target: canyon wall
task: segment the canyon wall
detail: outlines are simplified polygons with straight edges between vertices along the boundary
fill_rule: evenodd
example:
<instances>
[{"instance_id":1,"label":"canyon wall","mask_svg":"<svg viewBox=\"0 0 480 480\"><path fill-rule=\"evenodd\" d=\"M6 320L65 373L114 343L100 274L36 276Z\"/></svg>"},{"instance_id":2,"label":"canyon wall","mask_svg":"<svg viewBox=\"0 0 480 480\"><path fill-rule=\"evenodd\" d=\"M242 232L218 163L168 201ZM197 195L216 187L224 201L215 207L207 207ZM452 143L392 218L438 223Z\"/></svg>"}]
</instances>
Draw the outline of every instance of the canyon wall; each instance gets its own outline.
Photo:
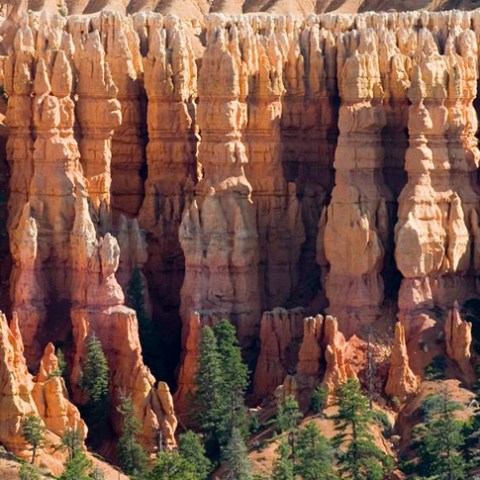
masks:
<instances>
[{"instance_id":1,"label":"canyon wall","mask_svg":"<svg viewBox=\"0 0 480 480\"><path fill-rule=\"evenodd\" d=\"M13 266L10 278L10 297L25 344L28 366L36 370L46 345L71 338L72 384L77 388L88 337L94 331L104 346L111 368L114 399L124 390L134 398L145 444L152 446L160 429L167 447L173 447L176 422L168 386L154 378L142 359L136 314L124 302L133 269L140 268L146 309L161 337L158 347L173 385L174 369L179 363L176 405L185 412L187 396L192 392L201 326L226 318L236 325L239 340L254 375L254 393L261 399L287 379L303 396L322 379L331 392L346 377L363 374L372 343L386 344L387 393L403 397L415 391L422 370L438 352L448 356L471 382L470 349L473 328L461 319L462 306L479 296L477 277L480 266L480 237L476 98L478 78L480 12L402 13L292 16L257 14L249 16L212 14L197 23L146 11L127 16L114 9L89 15L23 13L18 5L1 24L1 78L8 98L6 155L9 165L8 229ZM117 431L120 420L111 412ZM396 388L398 378L406 385Z\"/></svg>"}]
</instances>

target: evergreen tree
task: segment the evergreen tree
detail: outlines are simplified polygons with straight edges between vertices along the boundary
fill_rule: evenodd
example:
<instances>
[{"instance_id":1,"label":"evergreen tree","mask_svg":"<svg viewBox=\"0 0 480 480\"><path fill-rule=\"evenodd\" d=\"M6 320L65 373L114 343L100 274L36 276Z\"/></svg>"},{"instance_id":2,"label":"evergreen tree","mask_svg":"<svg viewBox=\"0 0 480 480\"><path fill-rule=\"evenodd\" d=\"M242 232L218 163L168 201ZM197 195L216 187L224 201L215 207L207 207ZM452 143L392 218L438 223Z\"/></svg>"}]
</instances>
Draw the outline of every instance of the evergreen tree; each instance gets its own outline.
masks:
<instances>
[{"instance_id":1,"label":"evergreen tree","mask_svg":"<svg viewBox=\"0 0 480 480\"><path fill-rule=\"evenodd\" d=\"M329 394L328 387L325 385L319 385L314 389L312 393L311 404L311 409L314 413L318 414L322 414L327 405Z\"/></svg>"},{"instance_id":2,"label":"evergreen tree","mask_svg":"<svg viewBox=\"0 0 480 480\"><path fill-rule=\"evenodd\" d=\"M126 297L126 302L128 306L135 310L138 322L140 342L142 347L142 353L145 363L151 370L156 379L165 377L161 353L161 339L159 334L149 316L145 307L145 299L144 292L145 286L140 268L136 266L132 271L132 275L127 288Z\"/></svg>"},{"instance_id":3,"label":"evergreen tree","mask_svg":"<svg viewBox=\"0 0 480 480\"><path fill-rule=\"evenodd\" d=\"M42 478L41 474L40 473L37 468L30 464L26 463L22 463L19 469L19 480L41 480Z\"/></svg>"},{"instance_id":4,"label":"evergreen tree","mask_svg":"<svg viewBox=\"0 0 480 480\"><path fill-rule=\"evenodd\" d=\"M333 467L334 461L334 456L332 448L328 441L321 433L315 423L311 422L299 432L296 450L297 465L295 471L304 480L337 480L339 479Z\"/></svg>"},{"instance_id":5,"label":"evergreen tree","mask_svg":"<svg viewBox=\"0 0 480 480\"><path fill-rule=\"evenodd\" d=\"M135 417L134 407L131 398L123 397L118 410L122 416L122 434L118 443L118 456L126 473L135 476L139 476L143 475L146 469L147 461L147 455L142 446L138 443L136 439L141 427L139 422Z\"/></svg>"},{"instance_id":6,"label":"evergreen tree","mask_svg":"<svg viewBox=\"0 0 480 480\"><path fill-rule=\"evenodd\" d=\"M415 426L411 448L416 452L416 458L409 465L412 472L418 474L423 479L435 478L435 480L463 480L467 479L466 464L461 452L464 441L462 431L463 423L455 419L454 412L464 407L459 404L450 400L445 389L439 396L429 396L424 404L425 422Z\"/></svg>"},{"instance_id":7,"label":"evergreen tree","mask_svg":"<svg viewBox=\"0 0 480 480\"><path fill-rule=\"evenodd\" d=\"M196 415L198 424L201 430L204 435L207 452L211 458L218 458L220 450L219 438L217 434L221 427L221 416L224 412L224 407L222 404L222 377L221 362L217 346L217 342L213 330L205 325L202 329L199 348L200 352L197 371L195 379L196 389L194 396L194 402L196 409Z\"/></svg>"},{"instance_id":8,"label":"evergreen tree","mask_svg":"<svg viewBox=\"0 0 480 480\"><path fill-rule=\"evenodd\" d=\"M276 424L280 432L292 432L297 428L299 420L302 418L302 413L300 412L298 403L294 396L287 396L278 406L276 418Z\"/></svg>"},{"instance_id":9,"label":"evergreen tree","mask_svg":"<svg viewBox=\"0 0 480 480\"><path fill-rule=\"evenodd\" d=\"M26 442L30 444L32 452L32 456L31 463L33 464L35 460L36 455L38 448L42 447L44 442L45 426L40 418L34 415L27 415L22 421L22 435L26 441Z\"/></svg>"},{"instance_id":10,"label":"evergreen tree","mask_svg":"<svg viewBox=\"0 0 480 480\"><path fill-rule=\"evenodd\" d=\"M214 333L216 338L218 353L221 363L221 406L223 410L222 415L222 431L218 432L220 436L220 445L226 445L230 433L234 427L241 429L243 433L247 431L247 420L245 402L245 395L248 384L248 369L242 360L241 350L238 344L235 327L231 323L226 320L222 320L214 326Z\"/></svg>"},{"instance_id":11,"label":"evergreen tree","mask_svg":"<svg viewBox=\"0 0 480 480\"><path fill-rule=\"evenodd\" d=\"M358 380L349 379L337 390L337 399L338 413L334 417L335 426L338 433L333 441L337 448L340 474L352 480L383 480L388 476L392 467L392 459L383 453L374 443L373 437L369 431L369 423L372 418L372 413L369 408L369 400L362 394Z\"/></svg>"},{"instance_id":12,"label":"evergreen tree","mask_svg":"<svg viewBox=\"0 0 480 480\"><path fill-rule=\"evenodd\" d=\"M207 479L209 474L212 470L212 465L208 458L207 459L205 448L199 436L190 430L179 436L179 452L180 456L192 465L195 476L195 480L203 480Z\"/></svg>"},{"instance_id":13,"label":"evergreen tree","mask_svg":"<svg viewBox=\"0 0 480 480\"><path fill-rule=\"evenodd\" d=\"M271 480L295 480L294 462L291 454L291 450L289 446L286 441L282 441L276 450L277 458L274 464L273 469Z\"/></svg>"},{"instance_id":14,"label":"evergreen tree","mask_svg":"<svg viewBox=\"0 0 480 480\"><path fill-rule=\"evenodd\" d=\"M473 466L477 466L480 465L480 364L477 367L477 380L472 390L475 394L475 398L474 402L476 402L475 413L465 425L463 429L463 434L465 438L464 455L468 463Z\"/></svg>"},{"instance_id":15,"label":"evergreen tree","mask_svg":"<svg viewBox=\"0 0 480 480\"><path fill-rule=\"evenodd\" d=\"M146 480L199 480L196 475L194 465L177 452L171 452L161 451L159 454L151 471L146 476Z\"/></svg>"},{"instance_id":16,"label":"evergreen tree","mask_svg":"<svg viewBox=\"0 0 480 480\"><path fill-rule=\"evenodd\" d=\"M223 463L225 474L225 480L252 480L251 465L247 457L247 450L240 428L234 427L229 441L223 452Z\"/></svg>"},{"instance_id":17,"label":"evergreen tree","mask_svg":"<svg viewBox=\"0 0 480 480\"><path fill-rule=\"evenodd\" d=\"M67 428L66 432L62 438L61 448L67 450L68 458L70 460L74 459L78 454L82 453L83 442L80 433L78 429L74 428Z\"/></svg>"},{"instance_id":18,"label":"evergreen tree","mask_svg":"<svg viewBox=\"0 0 480 480\"><path fill-rule=\"evenodd\" d=\"M98 469L93 466L93 462L82 452L78 453L65 464L65 470L59 478L59 480L104 480L104 476Z\"/></svg>"},{"instance_id":19,"label":"evergreen tree","mask_svg":"<svg viewBox=\"0 0 480 480\"><path fill-rule=\"evenodd\" d=\"M56 376L64 378L65 381L67 376L66 374L67 366L65 358L63 353L61 349L58 348L55 353L58 360L58 369L52 372L51 376Z\"/></svg>"},{"instance_id":20,"label":"evergreen tree","mask_svg":"<svg viewBox=\"0 0 480 480\"><path fill-rule=\"evenodd\" d=\"M86 416L89 421L89 425L97 430L105 422L107 417L109 404L109 368L101 343L94 333L88 338L86 358L83 367L83 373L80 385L83 390L88 393L88 401L86 409Z\"/></svg>"},{"instance_id":21,"label":"evergreen tree","mask_svg":"<svg viewBox=\"0 0 480 480\"><path fill-rule=\"evenodd\" d=\"M229 441L232 430L237 427L244 435L247 430L247 421L245 403L245 394L248 383L248 369L242 360L241 351L236 338L235 328L226 320L222 320L213 329L207 326L203 326L200 344L200 354L195 382L197 387L194 397L197 421L204 436L207 451L210 458L217 459Z\"/></svg>"}]
</instances>

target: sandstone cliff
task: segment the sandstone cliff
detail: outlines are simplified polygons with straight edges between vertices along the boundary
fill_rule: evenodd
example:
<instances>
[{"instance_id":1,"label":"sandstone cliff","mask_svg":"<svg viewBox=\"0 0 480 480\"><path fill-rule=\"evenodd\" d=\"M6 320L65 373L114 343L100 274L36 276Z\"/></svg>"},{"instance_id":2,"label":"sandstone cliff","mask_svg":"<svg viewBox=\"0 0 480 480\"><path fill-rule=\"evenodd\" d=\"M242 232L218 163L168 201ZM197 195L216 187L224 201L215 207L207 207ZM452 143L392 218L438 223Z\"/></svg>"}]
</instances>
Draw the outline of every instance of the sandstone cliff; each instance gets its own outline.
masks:
<instances>
[{"instance_id":1,"label":"sandstone cliff","mask_svg":"<svg viewBox=\"0 0 480 480\"><path fill-rule=\"evenodd\" d=\"M35 399L50 393L61 403L62 386L47 379L52 345L72 337L71 362L75 401L83 402L77 387L89 334L95 333L104 345L112 375L112 419L118 433L119 420L114 407L122 390L132 397L143 425L142 440L153 451L160 429L167 448L174 447L176 422L172 398L164 379L155 379L143 361L136 313L125 305L125 293L134 268L142 269L146 309L162 337L158 350L168 366L167 379L173 382L178 364L176 403L183 414L194 384L200 327L226 317L235 324L246 359L254 371L254 397L261 401L283 383L285 391L294 391L306 409L312 388L323 381L331 391L349 376L364 375L371 341L385 353L379 369L386 393L404 399L416 391L427 364L437 355L447 356L452 370L466 382L473 382L472 347L476 329L461 314L479 296L480 240L477 121L478 43L480 36L480 11L299 15L282 16L287 4L281 1L252 6L252 11L270 9L277 14L238 15L243 2L197 2L193 18L148 12L154 8L171 13L166 3L136 1L128 5L114 1L67 4L80 15L42 14L53 5L36 1L28 14L24 2L10 5L1 23L0 77L8 99L5 121L9 133L4 155L8 163L9 187L7 204L10 253L10 293L0 297L17 317L29 368L40 371ZM329 10L328 2L295 3L298 13ZM44 418L57 431L65 424L68 407Z\"/></svg>"}]
</instances>

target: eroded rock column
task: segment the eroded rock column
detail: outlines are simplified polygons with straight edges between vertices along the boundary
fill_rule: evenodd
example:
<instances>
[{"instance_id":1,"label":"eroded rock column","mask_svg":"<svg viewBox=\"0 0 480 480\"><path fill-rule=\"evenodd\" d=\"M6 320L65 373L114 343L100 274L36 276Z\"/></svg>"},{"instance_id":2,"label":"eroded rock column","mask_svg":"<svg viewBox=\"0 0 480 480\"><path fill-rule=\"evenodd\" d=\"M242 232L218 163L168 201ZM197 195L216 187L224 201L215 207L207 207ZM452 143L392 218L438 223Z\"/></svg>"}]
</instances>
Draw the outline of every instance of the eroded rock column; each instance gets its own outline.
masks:
<instances>
[{"instance_id":1,"label":"eroded rock column","mask_svg":"<svg viewBox=\"0 0 480 480\"><path fill-rule=\"evenodd\" d=\"M224 310L230 313L230 319L237 327L238 336L243 347L250 347L258 333L260 318L260 287L258 273L259 245L254 206L251 201L251 186L246 177L244 168L248 160L242 140L242 133L247 123L247 107L246 103L248 68L239 49L237 29L234 25L227 29L221 27L210 30L208 43L203 59L199 82L198 124L203 136L199 145L198 158L206 174L198 184L195 198L185 210L180 229L180 240L185 257L186 272L181 294L181 314L185 322L192 310Z\"/></svg>"},{"instance_id":2,"label":"eroded rock column","mask_svg":"<svg viewBox=\"0 0 480 480\"><path fill-rule=\"evenodd\" d=\"M338 318L343 332L350 336L362 324L368 324L378 317L383 299L383 281L380 273L383 266L386 238L388 234L388 217L385 200L391 195L382 180L383 152L380 134L386 123L385 111L381 103L383 96L376 45L377 39L374 30L367 29L341 34L338 43L338 76L342 103L339 114L339 124L340 134L335 155L336 183L319 235L323 235L324 256L331 266L326 278L326 292L329 303L328 311ZM320 261L322 252L317 251Z\"/></svg>"}]
</instances>

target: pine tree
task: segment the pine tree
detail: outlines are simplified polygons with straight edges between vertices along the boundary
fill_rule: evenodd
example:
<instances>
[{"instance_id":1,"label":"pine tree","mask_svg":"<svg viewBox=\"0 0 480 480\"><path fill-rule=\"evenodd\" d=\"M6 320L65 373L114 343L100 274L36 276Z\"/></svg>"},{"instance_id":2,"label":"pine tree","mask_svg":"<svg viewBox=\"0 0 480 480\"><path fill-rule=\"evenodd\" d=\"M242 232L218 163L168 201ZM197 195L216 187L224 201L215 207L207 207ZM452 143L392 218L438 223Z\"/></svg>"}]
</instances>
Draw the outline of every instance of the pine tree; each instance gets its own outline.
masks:
<instances>
[{"instance_id":1,"label":"pine tree","mask_svg":"<svg viewBox=\"0 0 480 480\"><path fill-rule=\"evenodd\" d=\"M93 463L82 451L65 463L65 470L59 478L59 480L104 480L104 476L98 469L93 466Z\"/></svg>"},{"instance_id":2,"label":"pine tree","mask_svg":"<svg viewBox=\"0 0 480 480\"><path fill-rule=\"evenodd\" d=\"M224 412L224 408L222 404L222 381L221 360L218 352L217 343L213 330L205 325L202 329L200 343L199 347L200 353L196 375L195 379L196 389L194 396L194 402L196 409L196 415L198 424L201 430L204 435L206 448L210 458L217 458L220 451L219 439L217 433L220 427L221 421L221 416Z\"/></svg>"},{"instance_id":3,"label":"pine tree","mask_svg":"<svg viewBox=\"0 0 480 480\"><path fill-rule=\"evenodd\" d=\"M476 402L475 413L465 425L463 429L463 434L465 438L464 455L468 463L474 467L480 465L480 364L477 367L477 380L472 390L475 394L474 402Z\"/></svg>"},{"instance_id":4,"label":"pine tree","mask_svg":"<svg viewBox=\"0 0 480 480\"><path fill-rule=\"evenodd\" d=\"M146 476L146 480L199 480L196 475L194 466L177 452L171 452L161 451L159 454L151 471Z\"/></svg>"},{"instance_id":5,"label":"pine tree","mask_svg":"<svg viewBox=\"0 0 480 480\"><path fill-rule=\"evenodd\" d=\"M26 463L22 463L19 469L19 480L39 480L43 479L40 473L37 469L37 468L30 464Z\"/></svg>"},{"instance_id":6,"label":"pine tree","mask_svg":"<svg viewBox=\"0 0 480 480\"><path fill-rule=\"evenodd\" d=\"M313 390L311 400L311 409L314 413L323 415L323 412L327 405L329 394L328 387L325 385L319 385Z\"/></svg>"},{"instance_id":7,"label":"pine tree","mask_svg":"<svg viewBox=\"0 0 480 480\"><path fill-rule=\"evenodd\" d=\"M338 454L339 471L343 476L347 475L350 480L383 480L388 476L392 467L392 459L383 453L374 443L373 437L369 431L369 424L372 419L372 413L369 408L369 400L362 394L358 380L349 379L337 390L337 399L338 413L334 417L335 427L338 432L333 442L337 448Z\"/></svg>"},{"instance_id":8,"label":"pine tree","mask_svg":"<svg viewBox=\"0 0 480 480\"><path fill-rule=\"evenodd\" d=\"M83 375L80 384L81 388L88 394L88 401L86 409L86 416L91 427L97 431L101 425L105 422L108 414L109 402L109 367L101 343L93 332L88 341L86 358L83 367Z\"/></svg>"},{"instance_id":9,"label":"pine tree","mask_svg":"<svg viewBox=\"0 0 480 480\"><path fill-rule=\"evenodd\" d=\"M212 469L212 465L208 458L207 459L205 448L199 436L190 430L179 436L179 452L180 456L192 465L195 476L195 480L204 480L208 478L208 476Z\"/></svg>"},{"instance_id":10,"label":"pine tree","mask_svg":"<svg viewBox=\"0 0 480 480\"><path fill-rule=\"evenodd\" d=\"M64 355L61 349L58 348L56 351L56 355L58 362L58 369L52 372L51 376L56 376L64 378L65 381L67 376L66 373L67 366L66 361Z\"/></svg>"},{"instance_id":11,"label":"pine tree","mask_svg":"<svg viewBox=\"0 0 480 480\"><path fill-rule=\"evenodd\" d=\"M70 460L74 459L78 454L82 453L82 449L83 445L81 434L77 428L67 428L65 433L62 439L61 448L67 450L68 458Z\"/></svg>"},{"instance_id":12,"label":"pine tree","mask_svg":"<svg viewBox=\"0 0 480 480\"><path fill-rule=\"evenodd\" d=\"M142 353L145 363L151 370L156 379L165 377L161 353L161 338L149 316L145 307L145 302L144 289L145 287L140 268L136 266L132 271L132 275L127 288L126 301L127 305L135 310L138 322L140 342L142 347Z\"/></svg>"},{"instance_id":13,"label":"pine tree","mask_svg":"<svg viewBox=\"0 0 480 480\"><path fill-rule=\"evenodd\" d=\"M226 476L224 478L227 480L252 480L251 465L247 457L247 450L241 431L236 427L234 427L229 441L223 452L223 464Z\"/></svg>"},{"instance_id":14,"label":"pine tree","mask_svg":"<svg viewBox=\"0 0 480 480\"><path fill-rule=\"evenodd\" d=\"M292 457L291 450L289 446L286 441L282 441L276 450L277 458L274 464L273 469L271 480L295 480L294 461Z\"/></svg>"},{"instance_id":15,"label":"pine tree","mask_svg":"<svg viewBox=\"0 0 480 480\"><path fill-rule=\"evenodd\" d=\"M122 434L118 443L118 456L126 473L135 476L139 476L143 475L146 469L147 461L147 454L136 439L141 427L139 422L135 416L134 407L131 399L127 397L122 397L118 410L122 416Z\"/></svg>"},{"instance_id":16,"label":"pine tree","mask_svg":"<svg viewBox=\"0 0 480 480\"><path fill-rule=\"evenodd\" d=\"M276 418L276 424L280 432L291 432L296 430L299 421L302 417L302 413L300 412L298 403L294 396L288 396L281 401L278 407Z\"/></svg>"},{"instance_id":17,"label":"pine tree","mask_svg":"<svg viewBox=\"0 0 480 480\"><path fill-rule=\"evenodd\" d=\"M31 463L33 464L35 460L36 455L38 448L42 448L44 441L44 436L46 428L41 419L34 415L27 415L22 421L22 435L26 441L26 442L30 444L32 452L32 456Z\"/></svg>"},{"instance_id":18,"label":"pine tree","mask_svg":"<svg viewBox=\"0 0 480 480\"><path fill-rule=\"evenodd\" d=\"M230 433L234 427L241 429L245 433L247 429L247 422L245 402L245 395L248 384L248 369L242 360L241 350L238 344L235 327L231 323L226 320L222 320L214 326L214 333L216 338L218 353L221 360L221 396L223 397L221 401L223 409L222 416L222 431L218 432L220 436L220 444L224 446L227 442Z\"/></svg>"},{"instance_id":19,"label":"pine tree","mask_svg":"<svg viewBox=\"0 0 480 480\"><path fill-rule=\"evenodd\" d=\"M462 455L462 449L464 442L463 429L463 423L455 419L454 412L464 407L448 398L448 394L445 389L440 395L427 397L423 409L425 413L426 421L415 427L411 448L416 452L417 458L410 464L413 472L426 479L433 478L437 480L466 480L467 465Z\"/></svg>"},{"instance_id":20,"label":"pine tree","mask_svg":"<svg viewBox=\"0 0 480 480\"><path fill-rule=\"evenodd\" d=\"M333 450L327 439L322 434L314 422L309 422L305 428L301 430L298 436L296 451L297 465L294 471L304 480L337 480L339 479L333 467L334 461L334 457Z\"/></svg>"}]
</instances>

